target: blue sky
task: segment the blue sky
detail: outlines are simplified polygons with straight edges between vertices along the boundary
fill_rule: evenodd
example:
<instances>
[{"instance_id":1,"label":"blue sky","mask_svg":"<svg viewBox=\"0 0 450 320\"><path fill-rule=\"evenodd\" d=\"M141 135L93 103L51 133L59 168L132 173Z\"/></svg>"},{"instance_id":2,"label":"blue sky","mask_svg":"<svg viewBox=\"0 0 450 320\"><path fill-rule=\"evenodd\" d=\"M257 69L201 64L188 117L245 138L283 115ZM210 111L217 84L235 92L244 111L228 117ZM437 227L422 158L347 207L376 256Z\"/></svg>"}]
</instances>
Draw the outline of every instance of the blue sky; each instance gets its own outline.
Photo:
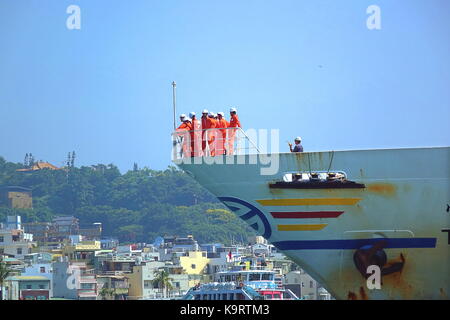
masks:
<instances>
[{"instance_id":1,"label":"blue sky","mask_svg":"<svg viewBox=\"0 0 450 320\"><path fill-rule=\"evenodd\" d=\"M131 169L134 163L162 170L170 164L170 133L172 129L172 80L177 82L178 113L207 109L227 112L230 106L236 106L243 128L280 129L280 144L288 151L285 141L300 135L306 151L449 145L450 84L450 0L407 0L253 1L148 0L120 1L90 0L2 0L0 6L0 155L11 161L21 162L28 151L38 158L61 166L69 151L76 150L78 166L113 162L123 171ZM66 7L76 3L81 9L81 30L66 29ZM366 8L373 3L381 8L381 30L368 30Z\"/></svg>"}]
</instances>

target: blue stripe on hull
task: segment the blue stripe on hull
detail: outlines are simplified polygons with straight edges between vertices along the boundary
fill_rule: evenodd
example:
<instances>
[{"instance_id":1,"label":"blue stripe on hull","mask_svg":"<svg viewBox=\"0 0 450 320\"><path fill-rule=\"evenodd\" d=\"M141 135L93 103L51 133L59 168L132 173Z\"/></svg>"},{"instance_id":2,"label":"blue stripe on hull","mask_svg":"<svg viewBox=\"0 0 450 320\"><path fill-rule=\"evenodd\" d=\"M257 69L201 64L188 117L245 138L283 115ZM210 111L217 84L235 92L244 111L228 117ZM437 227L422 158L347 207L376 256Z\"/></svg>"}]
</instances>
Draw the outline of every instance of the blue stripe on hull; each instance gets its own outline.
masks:
<instances>
[{"instance_id":1,"label":"blue stripe on hull","mask_svg":"<svg viewBox=\"0 0 450 320\"><path fill-rule=\"evenodd\" d=\"M368 239L353 239L331 240L313 240L291 241L286 241L272 242L278 249L283 250L323 249L358 249L366 245L373 244L381 240L386 240L387 244L385 248L436 248L436 238L372 238Z\"/></svg>"}]
</instances>

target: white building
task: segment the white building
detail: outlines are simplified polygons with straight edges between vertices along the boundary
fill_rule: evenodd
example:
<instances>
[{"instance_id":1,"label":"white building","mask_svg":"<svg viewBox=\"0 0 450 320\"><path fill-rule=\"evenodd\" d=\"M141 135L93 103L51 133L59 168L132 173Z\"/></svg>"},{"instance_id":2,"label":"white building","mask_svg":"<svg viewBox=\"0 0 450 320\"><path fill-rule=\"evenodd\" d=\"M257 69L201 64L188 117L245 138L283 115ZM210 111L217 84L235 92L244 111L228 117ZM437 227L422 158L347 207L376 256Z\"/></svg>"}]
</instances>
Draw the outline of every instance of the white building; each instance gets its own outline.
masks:
<instances>
[{"instance_id":1,"label":"white building","mask_svg":"<svg viewBox=\"0 0 450 320\"><path fill-rule=\"evenodd\" d=\"M256 243L251 246L252 252L253 255L258 256L263 256L267 257L270 256L273 245L261 243Z\"/></svg>"},{"instance_id":2,"label":"white building","mask_svg":"<svg viewBox=\"0 0 450 320\"><path fill-rule=\"evenodd\" d=\"M21 276L42 276L50 280L50 298L53 297L53 273L52 264L50 263L40 263L38 264L34 264L25 268L24 272L21 273Z\"/></svg>"},{"instance_id":3,"label":"white building","mask_svg":"<svg viewBox=\"0 0 450 320\"><path fill-rule=\"evenodd\" d=\"M53 293L54 297L70 299L91 300L96 300L98 293L98 285L94 271L91 269L87 269L85 262L70 262L66 259L61 258L60 261L52 263L53 273Z\"/></svg>"},{"instance_id":4,"label":"white building","mask_svg":"<svg viewBox=\"0 0 450 320\"><path fill-rule=\"evenodd\" d=\"M318 300L320 299L318 290L320 286L311 276L302 270L295 270L297 271L292 271L286 274L284 278L284 285L295 293L299 297L309 300Z\"/></svg>"},{"instance_id":5,"label":"white building","mask_svg":"<svg viewBox=\"0 0 450 320\"><path fill-rule=\"evenodd\" d=\"M0 255L4 254L13 256L18 259L23 259L25 255L31 253L31 248L36 245L33 241L33 235L25 232L21 229L15 229L11 227L21 227L20 223L16 224L8 222L8 227L0 229Z\"/></svg>"},{"instance_id":6,"label":"white building","mask_svg":"<svg viewBox=\"0 0 450 320\"><path fill-rule=\"evenodd\" d=\"M129 286L129 292L128 299L133 300L144 299L148 298L153 297L158 294L158 289L153 289L153 280L155 277L155 271L165 266L165 262L157 261L153 261L138 265L133 267L133 272L127 275Z\"/></svg>"}]
</instances>

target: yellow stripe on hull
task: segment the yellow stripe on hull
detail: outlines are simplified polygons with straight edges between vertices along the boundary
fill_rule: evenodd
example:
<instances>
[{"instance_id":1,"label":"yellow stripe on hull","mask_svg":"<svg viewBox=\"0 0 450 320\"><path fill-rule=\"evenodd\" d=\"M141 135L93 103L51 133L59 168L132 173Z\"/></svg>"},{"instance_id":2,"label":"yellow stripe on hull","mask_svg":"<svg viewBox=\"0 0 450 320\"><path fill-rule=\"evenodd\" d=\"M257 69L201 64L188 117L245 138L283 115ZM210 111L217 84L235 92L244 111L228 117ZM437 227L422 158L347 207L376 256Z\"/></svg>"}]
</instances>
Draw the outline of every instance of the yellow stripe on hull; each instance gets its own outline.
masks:
<instances>
[{"instance_id":1,"label":"yellow stripe on hull","mask_svg":"<svg viewBox=\"0 0 450 320\"><path fill-rule=\"evenodd\" d=\"M362 198L312 198L308 199L278 199L256 200L260 205L266 206L290 206L311 205L354 205L359 202Z\"/></svg>"},{"instance_id":2,"label":"yellow stripe on hull","mask_svg":"<svg viewBox=\"0 0 450 320\"><path fill-rule=\"evenodd\" d=\"M316 231L321 230L328 224L297 224L295 225L277 225L278 232L279 231Z\"/></svg>"}]
</instances>

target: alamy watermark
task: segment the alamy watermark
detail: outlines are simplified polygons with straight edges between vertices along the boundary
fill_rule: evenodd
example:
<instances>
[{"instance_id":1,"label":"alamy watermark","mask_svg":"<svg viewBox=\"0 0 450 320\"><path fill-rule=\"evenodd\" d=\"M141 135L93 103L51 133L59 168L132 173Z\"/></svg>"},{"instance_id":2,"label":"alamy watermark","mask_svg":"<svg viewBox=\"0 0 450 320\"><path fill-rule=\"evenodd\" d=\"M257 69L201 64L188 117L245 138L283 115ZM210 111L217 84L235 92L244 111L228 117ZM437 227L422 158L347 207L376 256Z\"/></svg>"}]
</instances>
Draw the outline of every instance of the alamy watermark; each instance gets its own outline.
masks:
<instances>
[{"instance_id":1,"label":"alamy watermark","mask_svg":"<svg viewBox=\"0 0 450 320\"><path fill-rule=\"evenodd\" d=\"M371 276L369 276L366 281L366 285L369 290L380 289L381 289L381 270L379 266L377 265L369 265L367 268L366 273Z\"/></svg>"},{"instance_id":2,"label":"alamy watermark","mask_svg":"<svg viewBox=\"0 0 450 320\"><path fill-rule=\"evenodd\" d=\"M77 5L69 5L66 10L66 14L70 14L67 18L66 23L66 27L70 30L80 30L81 28L81 10L79 6Z\"/></svg>"},{"instance_id":3,"label":"alamy watermark","mask_svg":"<svg viewBox=\"0 0 450 320\"><path fill-rule=\"evenodd\" d=\"M248 129L244 131L240 128L228 128L226 136L222 136L222 129L210 130L191 132L186 131L182 132L174 133L173 137L172 160L175 164L193 164L197 165L204 164L210 165L217 164L221 164L260 165L260 175L273 175L278 173L279 169L279 129Z\"/></svg>"},{"instance_id":4,"label":"alamy watermark","mask_svg":"<svg viewBox=\"0 0 450 320\"><path fill-rule=\"evenodd\" d=\"M369 30L381 30L381 10L379 6L377 5L371 5L366 9L366 13L370 15L369 16L366 21L366 25Z\"/></svg>"},{"instance_id":5,"label":"alamy watermark","mask_svg":"<svg viewBox=\"0 0 450 320\"><path fill-rule=\"evenodd\" d=\"M79 285L80 283L81 272L79 268L75 267L69 266L67 270L67 274L69 274L69 275L66 281L66 285L68 289L73 290L80 289Z\"/></svg>"}]
</instances>

